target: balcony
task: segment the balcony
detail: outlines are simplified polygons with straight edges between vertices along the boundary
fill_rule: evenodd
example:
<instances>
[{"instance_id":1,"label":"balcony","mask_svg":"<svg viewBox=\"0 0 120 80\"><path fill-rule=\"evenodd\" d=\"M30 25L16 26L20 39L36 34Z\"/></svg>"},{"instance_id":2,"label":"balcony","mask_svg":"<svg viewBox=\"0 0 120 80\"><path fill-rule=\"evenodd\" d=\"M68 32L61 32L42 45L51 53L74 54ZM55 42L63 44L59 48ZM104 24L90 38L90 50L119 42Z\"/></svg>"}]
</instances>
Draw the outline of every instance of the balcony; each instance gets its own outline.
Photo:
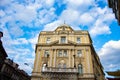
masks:
<instances>
[{"instance_id":1,"label":"balcony","mask_svg":"<svg viewBox=\"0 0 120 80\"><path fill-rule=\"evenodd\" d=\"M43 76L45 77L49 76L50 78L60 78L61 80L65 79L68 80L73 80L82 79L80 80L84 79L88 79L93 80L95 79L95 77L93 73L85 73L79 74L78 69L76 68L61 68L49 67L45 67L41 69L43 70L41 71ZM55 79L51 79L53 80ZM67 78L68 79L66 79L66 78Z\"/></svg>"},{"instance_id":2,"label":"balcony","mask_svg":"<svg viewBox=\"0 0 120 80\"><path fill-rule=\"evenodd\" d=\"M59 73L78 73L78 69L74 68L61 68L49 67L43 67L42 69L42 73L48 72L49 73L56 73L54 72Z\"/></svg>"}]
</instances>

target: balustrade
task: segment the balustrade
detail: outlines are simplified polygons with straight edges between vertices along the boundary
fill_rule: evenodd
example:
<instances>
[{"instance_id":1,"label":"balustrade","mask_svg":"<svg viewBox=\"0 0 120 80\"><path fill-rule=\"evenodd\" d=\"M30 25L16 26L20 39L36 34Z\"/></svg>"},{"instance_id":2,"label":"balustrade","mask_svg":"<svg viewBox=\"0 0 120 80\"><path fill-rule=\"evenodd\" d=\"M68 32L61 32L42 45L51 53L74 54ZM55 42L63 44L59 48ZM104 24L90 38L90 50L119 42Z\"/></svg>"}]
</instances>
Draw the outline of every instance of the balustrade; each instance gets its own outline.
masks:
<instances>
[{"instance_id":1,"label":"balustrade","mask_svg":"<svg viewBox=\"0 0 120 80\"><path fill-rule=\"evenodd\" d=\"M78 69L74 68L59 68L47 67L43 67L42 70L42 72L69 72L70 74L70 72L74 73L78 73Z\"/></svg>"}]
</instances>

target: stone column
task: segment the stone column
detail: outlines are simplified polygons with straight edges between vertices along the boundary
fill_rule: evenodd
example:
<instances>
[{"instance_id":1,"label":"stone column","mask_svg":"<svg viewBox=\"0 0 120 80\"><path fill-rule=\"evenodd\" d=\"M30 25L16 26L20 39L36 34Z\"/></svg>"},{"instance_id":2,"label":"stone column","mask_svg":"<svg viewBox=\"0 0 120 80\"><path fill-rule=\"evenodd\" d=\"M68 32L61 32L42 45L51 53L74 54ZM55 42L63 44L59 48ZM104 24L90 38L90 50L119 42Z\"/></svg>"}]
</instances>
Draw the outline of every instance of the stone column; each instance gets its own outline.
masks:
<instances>
[{"instance_id":1,"label":"stone column","mask_svg":"<svg viewBox=\"0 0 120 80\"><path fill-rule=\"evenodd\" d=\"M72 50L68 49L68 53L69 61L69 67L71 67L71 53L70 55L71 51Z\"/></svg>"},{"instance_id":2,"label":"stone column","mask_svg":"<svg viewBox=\"0 0 120 80\"><path fill-rule=\"evenodd\" d=\"M88 73L90 73L90 62L89 51L88 49L84 50L86 51L86 56L87 54L86 61L87 59L87 64L88 68L87 66L88 70L87 68Z\"/></svg>"},{"instance_id":3,"label":"stone column","mask_svg":"<svg viewBox=\"0 0 120 80\"><path fill-rule=\"evenodd\" d=\"M74 56L73 58L74 53L74 49L72 49L71 53L72 51L72 56L71 54L72 58L72 67L74 67Z\"/></svg>"},{"instance_id":4,"label":"stone column","mask_svg":"<svg viewBox=\"0 0 120 80\"><path fill-rule=\"evenodd\" d=\"M37 51L36 55L36 59L35 63L36 61L35 66L35 71L39 71L39 64L40 60L39 62L40 58L40 51Z\"/></svg>"},{"instance_id":5,"label":"stone column","mask_svg":"<svg viewBox=\"0 0 120 80\"><path fill-rule=\"evenodd\" d=\"M53 67L57 66L56 65L56 58L57 50L55 48L54 53L54 62Z\"/></svg>"},{"instance_id":6,"label":"stone column","mask_svg":"<svg viewBox=\"0 0 120 80\"><path fill-rule=\"evenodd\" d=\"M52 63L53 59L52 61L53 57L53 49L51 49L50 52L50 67L52 67Z\"/></svg>"}]
</instances>

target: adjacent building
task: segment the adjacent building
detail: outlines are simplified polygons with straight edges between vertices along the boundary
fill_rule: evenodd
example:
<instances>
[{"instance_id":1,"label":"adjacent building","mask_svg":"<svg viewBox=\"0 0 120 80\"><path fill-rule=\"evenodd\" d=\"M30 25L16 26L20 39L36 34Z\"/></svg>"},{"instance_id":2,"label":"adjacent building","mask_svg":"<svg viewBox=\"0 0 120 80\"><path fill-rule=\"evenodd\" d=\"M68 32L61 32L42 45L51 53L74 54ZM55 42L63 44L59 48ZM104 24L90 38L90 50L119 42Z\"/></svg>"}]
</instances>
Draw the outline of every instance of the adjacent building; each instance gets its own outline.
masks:
<instances>
[{"instance_id":1,"label":"adjacent building","mask_svg":"<svg viewBox=\"0 0 120 80\"><path fill-rule=\"evenodd\" d=\"M107 71L107 74L110 76L111 76L111 77L107 77L107 80L120 80L120 70L117 70L117 71ZM111 78L112 77L112 78Z\"/></svg>"},{"instance_id":2,"label":"adjacent building","mask_svg":"<svg viewBox=\"0 0 120 80\"><path fill-rule=\"evenodd\" d=\"M105 79L104 76L103 68L101 64L100 60L94 49L91 38L88 31L77 30L73 30L69 25L64 24L59 26L53 31L41 31L38 38L38 42L36 45L35 55L34 68L32 74L31 80L103 80Z\"/></svg>"},{"instance_id":3,"label":"adjacent building","mask_svg":"<svg viewBox=\"0 0 120 80\"><path fill-rule=\"evenodd\" d=\"M5 61L6 57L8 57L8 56L2 44L2 41L0 44L0 70L1 70L3 63L4 65L4 59Z\"/></svg>"},{"instance_id":4,"label":"adjacent building","mask_svg":"<svg viewBox=\"0 0 120 80\"><path fill-rule=\"evenodd\" d=\"M119 26L120 24L120 0L108 0L108 5L111 9L112 8L114 15L115 13L115 18L117 19Z\"/></svg>"},{"instance_id":5,"label":"adjacent building","mask_svg":"<svg viewBox=\"0 0 120 80\"><path fill-rule=\"evenodd\" d=\"M1 75L0 76L1 76L0 80L30 80L30 76L24 71L18 68L19 65L11 60L9 59L5 59L4 63L1 70Z\"/></svg>"},{"instance_id":6,"label":"adjacent building","mask_svg":"<svg viewBox=\"0 0 120 80\"><path fill-rule=\"evenodd\" d=\"M5 57L9 57L8 56L2 44L1 38L3 37L3 34L0 30L0 71L1 69L3 64L5 59L7 58Z\"/></svg>"}]
</instances>

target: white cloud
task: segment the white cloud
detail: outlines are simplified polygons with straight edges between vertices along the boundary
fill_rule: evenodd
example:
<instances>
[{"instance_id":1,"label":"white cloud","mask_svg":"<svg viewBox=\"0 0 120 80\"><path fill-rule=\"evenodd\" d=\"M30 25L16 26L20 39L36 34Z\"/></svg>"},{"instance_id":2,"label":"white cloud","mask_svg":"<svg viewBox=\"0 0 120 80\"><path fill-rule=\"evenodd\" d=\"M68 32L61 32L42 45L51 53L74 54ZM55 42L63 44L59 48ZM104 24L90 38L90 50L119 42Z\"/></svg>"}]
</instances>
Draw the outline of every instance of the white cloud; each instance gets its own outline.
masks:
<instances>
[{"instance_id":1,"label":"white cloud","mask_svg":"<svg viewBox=\"0 0 120 80\"><path fill-rule=\"evenodd\" d=\"M95 20L95 18L90 14L92 13L87 12L85 13L83 13L80 17L80 22L79 20L80 24L86 25L89 25L93 23Z\"/></svg>"},{"instance_id":2,"label":"white cloud","mask_svg":"<svg viewBox=\"0 0 120 80\"><path fill-rule=\"evenodd\" d=\"M59 21L64 21L69 25L75 26L74 27L74 29L80 29L79 27L80 25L85 26L87 26L89 31L91 35L95 37L95 36L100 35L107 34L111 34L111 29L110 31L109 25L114 19L114 15L112 13L108 8L108 7L101 8L94 3L97 3L93 0L89 0L83 1L85 0L78 0L76 1L72 0L68 0L70 1L65 1L62 3L66 2L66 5L73 5L74 3L74 7L75 7L77 8L73 8L70 6L66 6L68 7L64 10L62 12L58 18L58 22ZM55 22L48 23L47 26L45 24L45 28L43 29L46 29L46 27L50 30L50 26L51 27L55 26L51 24L55 24L57 21L53 21ZM86 10L79 9L79 5L80 6L83 5L81 8L83 8ZM90 7L91 5L91 9L87 10L89 9L86 7ZM48 27L48 25L50 25L49 28ZM85 6L86 8L83 7Z\"/></svg>"},{"instance_id":3,"label":"white cloud","mask_svg":"<svg viewBox=\"0 0 120 80\"><path fill-rule=\"evenodd\" d=\"M25 62L24 63L19 61L19 62L16 63L20 64L19 67L22 71L22 69L25 71L30 75L33 73L31 72L33 69L31 66L31 64L30 66L28 62L28 65L23 64L25 63L28 61L24 60L27 61ZM32 60L31 62L33 62Z\"/></svg>"},{"instance_id":4,"label":"white cloud","mask_svg":"<svg viewBox=\"0 0 120 80\"><path fill-rule=\"evenodd\" d=\"M111 40L107 42L106 42L102 47L100 51L98 53L100 57L102 62L105 67L106 70L111 70L111 68L115 70L115 69L119 69L120 63L119 65L120 57L119 59L120 55L119 52L120 54L120 45L119 47L120 43L120 40L117 41Z\"/></svg>"},{"instance_id":5,"label":"white cloud","mask_svg":"<svg viewBox=\"0 0 120 80\"><path fill-rule=\"evenodd\" d=\"M111 32L109 26L105 24L101 23L101 21L100 20L96 21L96 22L92 28L91 27L90 32L91 36L95 36L103 34L110 34Z\"/></svg>"},{"instance_id":6,"label":"white cloud","mask_svg":"<svg viewBox=\"0 0 120 80\"><path fill-rule=\"evenodd\" d=\"M0 10L0 17L1 17L5 16L5 12L2 10Z\"/></svg>"},{"instance_id":7,"label":"white cloud","mask_svg":"<svg viewBox=\"0 0 120 80\"><path fill-rule=\"evenodd\" d=\"M31 44L33 50L35 51L35 45L37 44L38 40L39 33L37 34L33 37L28 40Z\"/></svg>"},{"instance_id":8,"label":"white cloud","mask_svg":"<svg viewBox=\"0 0 120 80\"><path fill-rule=\"evenodd\" d=\"M45 0L46 6L50 6L49 7L53 6L54 2L54 0Z\"/></svg>"},{"instance_id":9,"label":"white cloud","mask_svg":"<svg viewBox=\"0 0 120 80\"><path fill-rule=\"evenodd\" d=\"M94 0L66 0L66 2L68 6L68 8L76 9L80 10L84 10L89 9L87 8L94 5Z\"/></svg>"},{"instance_id":10,"label":"white cloud","mask_svg":"<svg viewBox=\"0 0 120 80\"><path fill-rule=\"evenodd\" d=\"M72 23L77 24L79 23L79 19L80 13L76 10L71 9L67 9L65 10L64 10L59 18L61 18L59 19L64 21L65 19L65 22L69 24L74 24Z\"/></svg>"},{"instance_id":11,"label":"white cloud","mask_svg":"<svg viewBox=\"0 0 120 80\"><path fill-rule=\"evenodd\" d=\"M93 12L95 12L94 20L95 19L96 19L93 23L93 25L90 25L89 31L91 35L95 37L95 36L105 34L110 34L111 32L109 25L114 19L114 16L111 12L106 6L105 8L101 9L103 8L94 8L96 9L91 12L94 14Z\"/></svg>"},{"instance_id":12,"label":"white cloud","mask_svg":"<svg viewBox=\"0 0 120 80\"><path fill-rule=\"evenodd\" d=\"M19 37L23 35L24 35L24 31L18 26L14 24L10 26L9 27L9 33L15 37Z\"/></svg>"},{"instance_id":13,"label":"white cloud","mask_svg":"<svg viewBox=\"0 0 120 80\"><path fill-rule=\"evenodd\" d=\"M24 44L28 44L29 43L28 40L27 40L24 38L18 38L14 40L11 42L11 44L16 45ZM14 42L14 43L13 44L13 42Z\"/></svg>"},{"instance_id":14,"label":"white cloud","mask_svg":"<svg viewBox=\"0 0 120 80\"><path fill-rule=\"evenodd\" d=\"M62 21L58 21L60 20L56 21L55 21L44 26L43 32L44 31L51 31L55 30L58 26L62 24Z\"/></svg>"},{"instance_id":15,"label":"white cloud","mask_svg":"<svg viewBox=\"0 0 120 80\"><path fill-rule=\"evenodd\" d=\"M120 43L120 39L119 41L114 41L112 40L104 44L102 48L99 53L100 56L103 56L109 54L113 54L111 53L115 54L115 53L120 51L120 45L119 47Z\"/></svg>"},{"instance_id":16,"label":"white cloud","mask_svg":"<svg viewBox=\"0 0 120 80\"><path fill-rule=\"evenodd\" d=\"M51 7L48 11L48 9L44 9L39 12L38 14L39 20L38 18L39 22L39 23L44 24L48 23L55 19L57 17L55 13L55 8Z\"/></svg>"},{"instance_id":17,"label":"white cloud","mask_svg":"<svg viewBox=\"0 0 120 80\"><path fill-rule=\"evenodd\" d=\"M18 20L22 21L27 24L28 23L33 22L31 21L35 19L37 14L36 10L38 7L33 5L23 6L25 5L18 4L14 4L12 5L11 6L11 10L15 12L15 14L14 12L12 16L16 19L14 20Z\"/></svg>"},{"instance_id":18,"label":"white cloud","mask_svg":"<svg viewBox=\"0 0 120 80\"><path fill-rule=\"evenodd\" d=\"M0 5L1 7L5 7L9 5L11 2L11 0L0 0Z\"/></svg>"},{"instance_id":19,"label":"white cloud","mask_svg":"<svg viewBox=\"0 0 120 80\"><path fill-rule=\"evenodd\" d=\"M46 8L51 8L54 4L55 1L53 0L35 0L35 3L42 4L43 7Z\"/></svg>"}]
</instances>

